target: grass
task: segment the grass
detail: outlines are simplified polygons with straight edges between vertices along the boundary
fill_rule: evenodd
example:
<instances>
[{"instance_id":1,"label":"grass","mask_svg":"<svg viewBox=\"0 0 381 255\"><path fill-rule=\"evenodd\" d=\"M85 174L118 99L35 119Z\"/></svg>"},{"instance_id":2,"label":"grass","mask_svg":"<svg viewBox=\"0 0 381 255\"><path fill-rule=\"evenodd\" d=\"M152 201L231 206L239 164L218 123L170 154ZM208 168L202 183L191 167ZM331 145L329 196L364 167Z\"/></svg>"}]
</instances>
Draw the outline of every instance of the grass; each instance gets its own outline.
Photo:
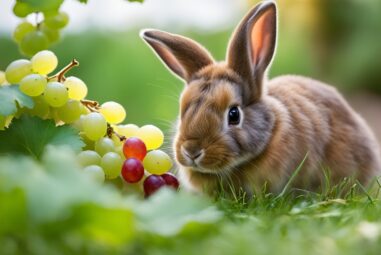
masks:
<instances>
[{"instance_id":1,"label":"grass","mask_svg":"<svg viewBox=\"0 0 381 255\"><path fill-rule=\"evenodd\" d=\"M281 193L277 195L266 193L256 194L250 202L243 196L234 199L228 198L223 194L216 199L215 203L224 214L223 220L213 228L206 229L200 233L193 233L189 231L175 238L160 239L154 238L145 238L140 245L145 248L139 251L146 254L269 254L380 254L381 244L381 202L379 198L380 184L377 179L370 188L366 188L359 183L349 178L336 185L326 184L322 191L317 193L304 190L291 189L292 176L289 182Z\"/></svg>"}]
</instances>

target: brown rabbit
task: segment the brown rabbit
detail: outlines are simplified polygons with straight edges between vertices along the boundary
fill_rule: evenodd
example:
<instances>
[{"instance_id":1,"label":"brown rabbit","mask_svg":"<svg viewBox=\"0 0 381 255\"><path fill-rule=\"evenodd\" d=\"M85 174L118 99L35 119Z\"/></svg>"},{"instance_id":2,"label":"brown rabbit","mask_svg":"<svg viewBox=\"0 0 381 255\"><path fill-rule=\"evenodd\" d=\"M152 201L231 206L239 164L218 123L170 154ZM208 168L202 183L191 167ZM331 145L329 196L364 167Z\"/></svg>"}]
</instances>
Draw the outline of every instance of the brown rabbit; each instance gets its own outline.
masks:
<instances>
[{"instance_id":1,"label":"brown rabbit","mask_svg":"<svg viewBox=\"0 0 381 255\"><path fill-rule=\"evenodd\" d=\"M175 156L179 164L182 182L195 190L213 194L222 187L231 189L235 192L242 190L250 194L262 188L265 183L270 191L278 193L284 186L306 156L303 166L293 183L294 187L315 189L322 184L325 170L329 170L332 183L337 183L345 177L354 176L365 185L374 177L380 174L381 168L378 145L374 136L365 122L348 104L335 88L313 79L297 76L283 76L267 81L266 72L272 60L276 46L277 24L277 7L273 1L264 1L253 8L241 21L231 38L228 48L226 62L215 62L207 50L197 43L185 37L156 30L145 30L140 34L170 70L185 81L186 85L180 100L180 113L174 145Z\"/></svg>"}]
</instances>

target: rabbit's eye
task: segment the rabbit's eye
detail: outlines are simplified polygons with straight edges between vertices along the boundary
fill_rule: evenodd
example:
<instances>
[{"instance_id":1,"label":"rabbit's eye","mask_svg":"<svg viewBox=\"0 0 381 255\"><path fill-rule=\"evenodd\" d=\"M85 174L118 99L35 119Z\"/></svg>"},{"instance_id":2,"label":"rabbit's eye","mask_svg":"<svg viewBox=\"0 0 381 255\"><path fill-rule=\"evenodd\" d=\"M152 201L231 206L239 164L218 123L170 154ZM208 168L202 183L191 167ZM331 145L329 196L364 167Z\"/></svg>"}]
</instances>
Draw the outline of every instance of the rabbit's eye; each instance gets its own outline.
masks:
<instances>
[{"instance_id":1,"label":"rabbit's eye","mask_svg":"<svg viewBox=\"0 0 381 255\"><path fill-rule=\"evenodd\" d=\"M228 113L228 124L231 125L238 125L240 122L240 112L237 106L235 106L231 108L230 109Z\"/></svg>"}]
</instances>

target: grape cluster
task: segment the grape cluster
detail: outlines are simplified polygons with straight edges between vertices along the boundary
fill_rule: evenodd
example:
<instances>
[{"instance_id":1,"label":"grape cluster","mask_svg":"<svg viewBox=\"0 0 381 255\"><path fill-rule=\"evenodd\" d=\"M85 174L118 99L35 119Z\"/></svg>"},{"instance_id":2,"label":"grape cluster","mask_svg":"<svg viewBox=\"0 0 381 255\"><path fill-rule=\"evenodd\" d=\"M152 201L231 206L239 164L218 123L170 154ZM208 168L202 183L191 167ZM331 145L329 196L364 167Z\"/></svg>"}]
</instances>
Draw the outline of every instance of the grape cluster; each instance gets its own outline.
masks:
<instances>
[{"instance_id":1,"label":"grape cluster","mask_svg":"<svg viewBox=\"0 0 381 255\"><path fill-rule=\"evenodd\" d=\"M27 56L31 56L40 51L48 48L52 44L56 42L60 39L60 30L66 26L69 21L69 17L65 12L61 12L56 8L44 8L42 9L31 5L23 1L16 1L13 9L13 13L20 18L25 18L30 15L35 15L36 22L33 24L25 19L20 23L18 24L13 33L13 38L18 45L21 52ZM40 22L39 20L40 16L44 18Z\"/></svg>"},{"instance_id":2,"label":"grape cluster","mask_svg":"<svg viewBox=\"0 0 381 255\"><path fill-rule=\"evenodd\" d=\"M165 152L159 149L163 143L164 136L161 130L152 124L139 127L133 124L121 124L126 116L126 112L122 105L112 101L101 104L95 101L85 99L88 89L85 83L80 79L74 76L66 77L65 74L79 63L75 60L54 75L50 75L56 68L59 61L53 52L45 50L37 53L29 60L25 59L16 60L9 64L4 73L0 70L0 85L14 86L10 84L19 84L20 91L32 98L35 106L31 109L22 108L18 114L24 113L44 119L53 119L57 125L69 124L78 131L86 145L84 149L78 156L78 161L88 175L100 182L121 178L126 183L136 183L141 181L145 175L149 175L143 182L145 195L149 196L162 186L167 185L176 189L179 185L176 177L167 172L172 168L172 160ZM7 116L7 122L3 121L4 125L8 125L14 116Z\"/></svg>"}]
</instances>

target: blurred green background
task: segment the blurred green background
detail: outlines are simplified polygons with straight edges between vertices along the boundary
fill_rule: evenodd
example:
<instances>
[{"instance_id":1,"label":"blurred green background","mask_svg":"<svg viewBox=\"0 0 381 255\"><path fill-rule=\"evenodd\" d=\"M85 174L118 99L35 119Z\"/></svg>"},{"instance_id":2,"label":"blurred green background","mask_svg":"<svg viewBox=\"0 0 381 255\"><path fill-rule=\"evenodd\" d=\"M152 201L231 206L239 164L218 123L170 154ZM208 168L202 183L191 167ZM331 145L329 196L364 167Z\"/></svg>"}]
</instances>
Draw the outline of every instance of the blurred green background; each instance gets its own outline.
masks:
<instances>
[{"instance_id":1,"label":"blurred green background","mask_svg":"<svg viewBox=\"0 0 381 255\"><path fill-rule=\"evenodd\" d=\"M350 98L365 94L361 99L353 99L355 105L366 114L373 111L381 119L381 107L377 103L381 101L377 95L381 93L381 0L359 0L285 0L279 3L279 33L277 54L270 73L271 77L283 74L299 74L309 76L333 84L349 95ZM167 131L176 118L178 110L178 98L183 86L182 82L171 75L151 51L138 36L140 29L146 27L142 25L122 32L110 32L93 29L77 34L66 34L61 41L52 48L58 56L60 61L59 67L64 67L73 57L80 61L80 67L72 70L69 75L77 76L84 80L89 88L88 98L100 101L116 101L124 105L127 111L126 123L134 123L140 125L152 123ZM191 29L185 29L177 32L195 39L205 45L219 61L224 59L227 42L232 31L239 20L237 19L229 28L218 31L201 33ZM11 39L11 33L0 35L0 70L4 70L10 61L22 57L18 51L17 46ZM381 129L381 124L377 128L377 116L371 115L370 120L374 129ZM248 0L246 4L246 11L257 2ZM371 96L372 110L367 108L367 98Z\"/></svg>"}]
</instances>

